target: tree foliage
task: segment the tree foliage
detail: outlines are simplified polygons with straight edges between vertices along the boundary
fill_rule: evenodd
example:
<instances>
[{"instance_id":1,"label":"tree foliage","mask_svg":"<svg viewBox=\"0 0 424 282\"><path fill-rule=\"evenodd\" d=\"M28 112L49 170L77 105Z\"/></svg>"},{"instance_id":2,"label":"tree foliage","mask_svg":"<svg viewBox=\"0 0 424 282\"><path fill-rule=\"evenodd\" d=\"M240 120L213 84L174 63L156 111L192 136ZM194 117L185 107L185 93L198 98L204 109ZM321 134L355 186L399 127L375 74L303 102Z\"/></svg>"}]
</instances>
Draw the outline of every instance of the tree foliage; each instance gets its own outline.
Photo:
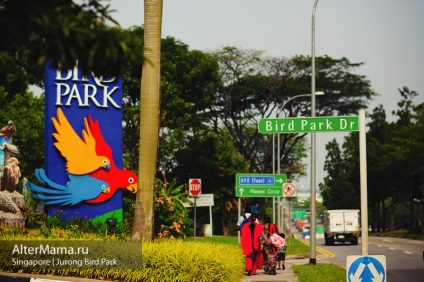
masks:
<instances>
[{"instance_id":1,"label":"tree foliage","mask_svg":"<svg viewBox=\"0 0 424 282\"><path fill-rule=\"evenodd\" d=\"M311 114L310 102L304 99L289 100L290 98L309 92L311 79L311 58L303 56L297 56L291 59L285 58L265 57L263 52L252 50L242 50L235 47L225 47L212 53L220 64L220 70L222 86L217 93L210 107L211 117L208 123L217 133L228 132L239 152L250 164L249 172L256 173L273 173L273 155L271 136L259 134L258 125L259 119L273 117L286 117L307 116ZM354 70L361 66L361 63L351 63L347 58L335 59L326 56L316 58L316 89L325 92L325 96L316 100L317 115L350 115L365 107L369 99L376 95L365 76L354 74ZM306 155L305 134L281 134L280 160L281 167L276 169L288 174L289 178L294 180L303 175L305 167L301 161ZM258 201L260 215L264 214L266 199L261 197Z\"/></svg>"},{"instance_id":2,"label":"tree foliage","mask_svg":"<svg viewBox=\"0 0 424 282\"><path fill-rule=\"evenodd\" d=\"M349 178L349 173L351 170L353 163L344 161L349 158L346 153L346 155L340 150L339 145L335 139L326 145L327 155L324 167L328 174L328 176L324 178L324 183L320 183L320 188L323 198L323 205L329 209L359 209L359 197L358 195L359 189L353 186Z\"/></svg>"},{"instance_id":3,"label":"tree foliage","mask_svg":"<svg viewBox=\"0 0 424 282\"><path fill-rule=\"evenodd\" d=\"M17 128L17 132L13 138L13 144L17 146L22 156L23 157L19 158L21 171L22 176L28 177L32 176L36 168L43 166L44 162L44 97L34 97L32 93L28 92L14 94L8 102L3 105L0 114L0 127L6 126L9 120L13 120ZM4 92L2 92L0 86L0 102L4 100Z\"/></svg>"},{"instance_id":4,"label":"tree foliage","mask_svg":"<svg viewBox=\"0 0 424 282\"><path fill-rule=\"evenodd\" d=\"M143 51L147 54L153 50L143 50L145 36L143 27L135 27L128 30L121 30L111 17L112 12L107 5L100 5L101 1L89 0L77 4L70 0L0 1L0 33L2 37L0 44L0 68L1 102L10 103L14 102L16 106L42 108L41 101L26 94L28 84L42 85L43 64L49 60L62 67L73 67L76 60L85 72L91 71L98 75L109 75L122 74L124 79L124 157L128 169L137 170L143 158L134 158L142 147L144 152L153 151L142 146L140 139L153 137L159 130L158 155L155 161L156 175L166 185L175 180L178 187L186 182L191 175L206 179L207 186L222 200L213 210L221 220L219 231L231 233L230 226L234 225L237 202L232 184L236 172L271 173L274 165L272 157L273 146L271 136L259 134L257 124L261 118L268 117L308 116L311 110L309 99L295 99L286 104L291 97L310 92L310 58L303 56L288 58L265 57L264 52L227 47L210 54L190 49L187 45L171 37L160 40L161 56L160 91L160 108L147 103L153 94L140 88L140 78L157 61L148 55L142 67ZM365 77L353 73L362 63L351 63L347 58L335 59L324 56L316 58L317 80L317 89L325 92L326 96L317 98L317 115L350 114L365 106L368 100L375 95ZM301 161L306 155L305 134L281 134L281 171L288 174L291 180L304 174L305 165ZM153 190L142 197L152 204L145 210L153 211ZM139 134L143 127L157 128L147 134ZM41 130L31 138L40 141ZM192 165L193 160L200 155L202 161ZM142 185L153 189L154 181ZM38 112L34 112L37 122L42 121ZM149 221L150 230L152 234L153 222ZM140 166L139 172L145 171L145 166ZM35 153L33 157L39 159L43 158ZM158 123L154 120L153 115L158 116ZM108 23L115 24L111 29Z\"/></svg>"},{"instance_id":5,"label":"tree foliage","mask_svg":"<svg viewBox=\"0 0 424 282\"><path fill-rule=\"evenodd\" d=\"M230 232L229 228L236 225L237 214L236 216L237 199L235 196L234 184L235 174L248 169L248 163L245 159L241 157L234 145L232 140L225 135L222 136L208 130L196 133L192 136L187 136L184 148L175 153L175 159L176 165L170 175L179 179L187 183L189 178L202 178L202 193L210 193L214 194L215 202L213 209L213 218L215 234L219 234L228 235ZM199 211L199 223L209 223L209 214Z\"/></svg>"},{"instance_id":6,"label":"tree foliage","mask_svg":"<svg viewBox=\"0 0 424 282\"><path fill-rule=\"evenodd\" d=\"M28 50L29 65L43 65L49 60L53 61L53 66L72 69L77 61L79 66L85 73L92 72L98 75L116 75L122 73L124 62L135 60L141 64L142 60L141 53L133 51L131 47L132 43L130 39L111 16L111 11L109 5L102 5L100 0L85 0L78 4L71 0L2 0L0 4L0 50L16 54L22 53L22 50ZM107 25L113 24L116 26L111 28Z\"/></svg>"},{"instance_id":7,"label":"tree foliage","mask_svg":"<svg viewBox=\"0 0 424 282\"><path fill-rule=\"evenodd\" d=\"M371 121L368 125L369 129L367 133L367 159L368 197L371 214L370 219L370 225L377 229L384 229L408 228L412 230L418 223L418 212L413 201L414 183L413 175L423 167L424 161L424 139L421 133L423 132L424 104L415 105L413 99L418 96L417 92L409 90L406 86L398 90L401 98L398 104L398 109L393 112L397 120L391 122L387 121L386 113L382 105L377 106L370 115ZM349 148L349 154L336 154L334 150L329 150L325 167L328 175L320 186L323 192L324 202L327 208L350 208L349 204L344 199L335 199L339 193L343 193L341 197L350 198L356 203L355 207L359 207L358 194L360 189L359 176L359 146L357 133L351 133L345 140L343 145L345 149ZM338 145L333 142L327 145L328 148L334 148ZM340 191L342 185L350 189Z\"/></svg>"}]
</instances>

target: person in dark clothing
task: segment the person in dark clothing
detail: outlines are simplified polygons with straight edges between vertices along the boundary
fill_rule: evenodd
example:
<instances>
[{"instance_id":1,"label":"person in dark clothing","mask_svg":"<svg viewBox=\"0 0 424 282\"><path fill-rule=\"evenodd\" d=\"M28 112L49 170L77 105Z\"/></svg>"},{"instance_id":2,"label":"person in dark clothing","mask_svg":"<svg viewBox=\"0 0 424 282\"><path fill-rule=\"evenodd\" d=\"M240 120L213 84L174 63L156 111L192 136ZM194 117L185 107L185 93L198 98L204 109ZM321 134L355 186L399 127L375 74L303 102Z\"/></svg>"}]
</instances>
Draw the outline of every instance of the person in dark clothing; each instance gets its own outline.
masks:
<instances>
[{"instance_id":1,"label":"person in dark clothing","mask_svg":"<svg viewBox=\"0 0 424 282\"><path fill-rule=\"evenodd\" d=\"M246 206L244 211L244 215L240 216L239 220L238 218L237 226L237 230L239 230L240 232L240 227L245 218L249 218L251 215L251 208L250 206Z\"/></svg>"},{"instance_id":2,"label":"person in dark clothing","mask_svg":"<svg viewBox=\"0 0 424 282\"><path fill-rule=\"evenodd\" d=\"M288 245L286 240L285 239L285 234L283 233L281 233L278 235L284 239L284 245L283 247L278 249L277 265L277 269L280 270L282 265L282 269L285 270L285 262L286 252Z\"/></svg>"},{"instance_id":3,"label":"person in dark clothing","mask_svg":"<svg viewBox=\"0 0 424 282\"><path fill-rule=\"evenodd\" d=\"M264 260L263 267L266 274L271 274L276 275L276 270L277 248L273 246L272 242L270 238L274 233L279 233L278 228L275 224L271 222L271 217L265 214L263 224L264 230L259 239L261 246L261 250L263 250L264 256Z\"/></svg>"}]
</instances>

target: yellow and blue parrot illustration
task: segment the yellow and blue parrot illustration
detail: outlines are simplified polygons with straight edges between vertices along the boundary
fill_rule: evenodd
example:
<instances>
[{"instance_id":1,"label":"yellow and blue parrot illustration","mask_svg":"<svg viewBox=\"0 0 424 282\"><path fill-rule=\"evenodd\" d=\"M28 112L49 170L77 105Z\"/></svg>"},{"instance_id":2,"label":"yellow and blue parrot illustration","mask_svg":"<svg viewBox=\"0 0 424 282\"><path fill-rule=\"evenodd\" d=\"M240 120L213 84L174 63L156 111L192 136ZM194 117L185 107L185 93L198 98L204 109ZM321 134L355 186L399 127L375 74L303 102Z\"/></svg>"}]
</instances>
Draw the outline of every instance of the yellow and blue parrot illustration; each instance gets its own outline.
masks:
<instances>
[{"instance_id":1,"label":"yellow and blue parrot illustration","mask_svg":"<svg viewBox=\"0 0 424 282\"><path fill-rule=\"evenodd\" d=\"M107 171L110 167L110 161L108 157L104 156L100 156L96 154L96 141L88 127L82 131L83 141L75 131L60 108L57 108L57 119L53 117L52 120L54 127L57 131L53 135L57 142L53 144L60 152L63 157L66 158L67 164L66 162L67 173L75 175L83 175L88 174L100 168L105 168Z\"/></svg>"},{"instance_id":2,"label":"yellow and blue parrot illustration","mask_svg":"<svg viewBox=\"0 0 424 282\"><path fill-rule=\"evenodd\" d=\"M58 205L62 206L67 205L75 205L83 201L84 201L96 198L100 193L110 193L110 189L107 183L101 180L91 177L88 175L77 175L67 174L70 181L66 182L66 186L58 184L50 180L47 176L44 169L40 168L35 171L36 178L47 187L41 187L29 182L26 183L26 187L36 193L32 195L34 199L39 199L46 205Z\"/></svg>"}]
</instances>

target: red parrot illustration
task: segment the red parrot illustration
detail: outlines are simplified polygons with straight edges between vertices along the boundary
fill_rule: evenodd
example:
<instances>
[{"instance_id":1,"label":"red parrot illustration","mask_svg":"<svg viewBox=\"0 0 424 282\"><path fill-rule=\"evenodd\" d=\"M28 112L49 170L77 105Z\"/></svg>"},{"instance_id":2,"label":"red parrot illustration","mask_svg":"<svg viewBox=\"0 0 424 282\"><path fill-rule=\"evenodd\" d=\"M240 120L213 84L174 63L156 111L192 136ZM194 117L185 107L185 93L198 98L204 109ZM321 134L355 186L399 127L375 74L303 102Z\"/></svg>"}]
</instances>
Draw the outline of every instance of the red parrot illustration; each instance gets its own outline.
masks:
<instances>
[{"instance_id":1,"label":"red parrot illustration","mask_svg":"<svg viewBox=\"0 0 424 282\"><path fill-rule=\"evenodd\" d=\"M117 190L121 188L126 189L134 193L136 193L138 189L138 178L132 171L120 169L117 167L113 159L112 150L103 137L98 120L94 121L89 113L88 118L88 122L84 118L84 122L86 130L91 132L92 135L96 141L96 145L95 149L97 155L106 156L110 161L110 170L99 169L91 173L90 172L90 176L104 181L108 183L110 188L110 194L101 193L98 197L85 202L92 203L99 203L107 200L112 197Z\"/></svg>"}]
</instances>

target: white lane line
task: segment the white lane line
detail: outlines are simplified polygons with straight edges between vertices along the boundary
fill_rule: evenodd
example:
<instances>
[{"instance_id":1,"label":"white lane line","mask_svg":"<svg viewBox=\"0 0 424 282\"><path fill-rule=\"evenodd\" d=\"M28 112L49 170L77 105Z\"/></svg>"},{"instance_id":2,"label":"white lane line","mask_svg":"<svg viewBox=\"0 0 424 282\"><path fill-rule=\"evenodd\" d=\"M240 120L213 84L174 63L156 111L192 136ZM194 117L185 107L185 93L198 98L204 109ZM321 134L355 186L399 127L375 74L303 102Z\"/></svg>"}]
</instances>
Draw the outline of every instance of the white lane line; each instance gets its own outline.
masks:
<instances>
[{"instance_id":1,"label":"white lane line","mask_svg":"<svg viewBox=\"0 0 424 282\"><path fill-rule=\"evenodd\" d=\"M406 251L403 253L410 254L414 254L411 252Z\"/></svg>"}]
</instances>

